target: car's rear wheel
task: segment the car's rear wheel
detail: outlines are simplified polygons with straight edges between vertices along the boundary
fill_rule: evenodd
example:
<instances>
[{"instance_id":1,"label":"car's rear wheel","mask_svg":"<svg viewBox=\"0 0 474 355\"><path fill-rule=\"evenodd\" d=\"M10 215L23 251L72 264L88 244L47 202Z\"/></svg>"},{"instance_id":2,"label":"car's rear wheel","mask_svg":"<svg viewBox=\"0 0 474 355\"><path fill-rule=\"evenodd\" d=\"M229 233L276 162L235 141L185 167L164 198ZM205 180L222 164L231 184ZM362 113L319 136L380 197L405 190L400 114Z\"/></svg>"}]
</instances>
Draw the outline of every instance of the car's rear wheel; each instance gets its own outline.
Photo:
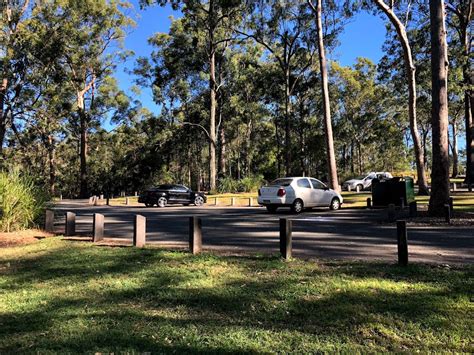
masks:
<instances>
[{"instance_id":1,"label":"car's rear wheel","mask_svg":"<svg viewBox=\"0 0 474 355\"><path fill-rule=\"evenodd\" d=\"M275 213L277 210L277 206L266 206L267 211L271 213Z\"/></svg>"},{"instance_id":2,"label":"car's rear wheel","mask_svg":"<svg viewBox=\"0 0 474 355\"><path fill-rule=\"evenodd\" d=\"M202 206L204 203L204 198L201 196L196 196L194 202L195 205L198 206Z\"/></svg>"},{"instance_id":3,"label":"car's rear wheel","mask_svg":"<svg viewBox=\"0 0 474 355\"><path fill-rule=\"evenodd\" d=\"M336 197L332 199L330 206L329 206L331 210L339 210L341 208L341 204L339 199Z\"/></svg>"},{"instance_id":4,"label":"car's rear wheel","mask_svg":"<svg viewBox=\"0 0 474 355\"><path fill-rule=\"evenodd\" d=\"M167 199L164 197L160 197L157 202L158 207L162 207L161 208L166 206L167 204Z\"/></svg>"},{"instance_id":5,"label":"car's rear wheel","mask_svg":"<svg viewBox=\"0 0 474 355\"><path fill-rule=\"evenodd\" d=\"M302 212L304 208L304 204L302 200L300 199L296 199L293 203L291 207L292 212L298 214Z\"/></svg>"}]
</instances>

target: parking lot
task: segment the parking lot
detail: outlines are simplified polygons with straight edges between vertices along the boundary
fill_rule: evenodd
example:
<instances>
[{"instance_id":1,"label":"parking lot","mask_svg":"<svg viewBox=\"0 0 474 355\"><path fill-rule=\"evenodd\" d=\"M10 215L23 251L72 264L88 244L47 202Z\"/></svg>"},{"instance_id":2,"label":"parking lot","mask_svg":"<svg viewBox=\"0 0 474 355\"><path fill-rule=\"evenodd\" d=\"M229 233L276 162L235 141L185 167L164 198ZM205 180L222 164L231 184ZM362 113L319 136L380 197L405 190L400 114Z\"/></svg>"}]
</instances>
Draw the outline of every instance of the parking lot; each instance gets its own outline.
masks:
<instances>
[{"instance_id":1,"label":"parking lot","mask_svg":"<svg viewBox=\"0 0 474 355\"><path fill-rule=\"evenodd\" d=\"M76 212L76 230L78 235L85 238L91 235L93 213L105 214L105 235L109 241L132 241L134 215L139 214L147 217L147 243L152 245L175 248L186 248L188 235L188 216L197 216L202 218L203 230L203 250L218 250L225 253L266 254L277 254L279 250L279 218L289 218L293 220L293 257L357 260L371 260L396 261L397 256L395 224L386 223L386 210L348 209L333 212L328 210L311 210L295 216L284 210L275 214L268 214L264 208L256 207L186 207L182 206L159 208L149 208L133 206L90 206L84 200L64 201L56 205L57 214L56 233L64 233L64 211ZM474 233L471 227L414 227L409 225L408 233L410 261L449 264L474 262Z\"/></svg>"}]
</instances>

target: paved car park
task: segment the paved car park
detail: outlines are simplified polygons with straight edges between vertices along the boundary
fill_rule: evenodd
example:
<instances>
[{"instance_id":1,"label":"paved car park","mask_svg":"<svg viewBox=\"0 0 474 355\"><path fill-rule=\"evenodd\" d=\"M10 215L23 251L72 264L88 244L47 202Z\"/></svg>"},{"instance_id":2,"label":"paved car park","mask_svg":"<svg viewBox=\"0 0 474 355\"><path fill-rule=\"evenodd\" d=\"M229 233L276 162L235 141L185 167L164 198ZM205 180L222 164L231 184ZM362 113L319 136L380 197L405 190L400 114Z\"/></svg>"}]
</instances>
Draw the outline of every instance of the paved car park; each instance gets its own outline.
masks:
<instances>
[{"instance_id":1,"label":"paved car park","mask_svg":"<svg viewBox=\"0 0 474 355\"><path fill-rule=\"evenodd\" d=\"M397 256L395 224L385 223L386 215L385 210L345 209L337 211L321 210L311 210L296 216L285 210L270 215L263 207L186 207L180 206L160 208L149 208L133 206L88 206L84 200L64 201L56 205L57 217L56 232L60 233L64 231L64 220L61 216L67 211L76 212L76 231L79 236L85 237L91 234L93 213L105 214L105 235L111 241L123 241L132 239L134 215L139 214L147 217L147 244L177 248L186 248L188 235L188 216L197 216L202 218L203 230L203 250L217 250L228 253L254 253L277 254L279 250L279 218L289 218L293 220L293 257L359 260L357 259L371 260L396 261ZM410 261L450 264L457 263L474 263L474 233L472 227L413 227L409 227L408 233Z\"/></svg>"}]
</instances>

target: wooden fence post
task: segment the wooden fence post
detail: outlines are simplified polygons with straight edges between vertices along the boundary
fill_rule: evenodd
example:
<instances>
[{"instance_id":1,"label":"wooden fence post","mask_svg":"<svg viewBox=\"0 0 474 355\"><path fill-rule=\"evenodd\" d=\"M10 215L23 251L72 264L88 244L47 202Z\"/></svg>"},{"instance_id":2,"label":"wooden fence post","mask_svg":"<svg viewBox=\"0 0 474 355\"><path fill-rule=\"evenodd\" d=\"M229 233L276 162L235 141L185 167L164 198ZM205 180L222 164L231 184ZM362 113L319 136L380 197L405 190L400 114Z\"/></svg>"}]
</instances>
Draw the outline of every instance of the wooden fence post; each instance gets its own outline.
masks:
<instances>
[{"instance_id":1,"label":"wooden fence post","mask_svg":"<svg viewBox=\"0 0 474 355\"><path fill-rule=\"evenodd\" d=\"M407 232L406 221L400 221L397 221L397 235L398 257L398 264L402 266L407 266L408 264L408 253Z\"/></svg>"},{"instance_id":2,"label":"wooden fence post","mask_svg":"<svg viewBox=\"0 0 474 355\"><path fill-rule=\"evenodd\" d=\"M98 242L104 239L104 215L96 213L94 213L93 218L93 242Z\"/></svg>"},{"instance_id":3,"label":"wooden fence post","mask_svg":"<svg viewBox=\"0 0 474 355\"><path fill-rule=\"evenodd\" d=\"M54 211L52 210L47 209L45 213L45 228L46 232L54 233Z\"/></svg>"},{"instance_id":4,"label":"wooden fence post","mask_svg":"<svg viewBox=\"0 0 474 355\"><path fill-rule=\"evenodd\" d=\"M286 218L280 218L280 250L281 256L285 259L290 259L292 256L292 221Z\"/></svg>"},{"instance_id":5,"label":"wooden fence post","mask_svg":"<svg viewBox=\"0 0 474 355\"><path fill-rule=\"evenodd\" d=\"M409 205L409 216L412 217L416 217L417 215L417 203L416 201L412 201Z\"/></svg>"},{"instance_id":6,"label":"wooden fence post","mask_svg":"<svg viewBox=\"0 0 474 355\"><path fill-rule=\"evenodd\" d=\"M71 236L75 235L76 215L75 213L71 212L66 212L66 216L65 235L67 236Z\"/></svg>"},{"instance_id":7,"label":"wooden fence post","mask_svg":"<svg viewBox=\"0 0 474 355\"><path fill-rule=\"evenodd\" d=\"M366 202L367 200L367 208L371 209L372 207L372 202L371 198L367 198Z\"/></svg>"},{"instance_id":8,"label":"wooden fence post","mask_svg":"<svg viewBox=\"0 0 474 355\"><path fill-rule=\"evenodd\" d=\"M202 250L202 223L201 218L200 218L193 216L194 217L189 217L189 248L191 253L193 254L197 254L201 252Z\"/></svg>"},{"instance_id":9,"label":"wooden fence post","mask_svg":"<svg viewBox=\"0 0 474 355\"><path fill-rule=\"evenodd\" d=\"M146 242L146 217L140 215L136 215L135 218L134 222L134 226L133 245L136 247L144 247Z\"/></svg>"},{"instance_id":10,"label":"wooden fence post","mask_svg":"<svg viewBox=\"0 0 474 355\"><path fill-rule=\"evenodd\" d=\"M449 224L451 223L451 208L449 204L445 204L444 207L445 218L445 222Z\"/></svg>"}]
</instances>

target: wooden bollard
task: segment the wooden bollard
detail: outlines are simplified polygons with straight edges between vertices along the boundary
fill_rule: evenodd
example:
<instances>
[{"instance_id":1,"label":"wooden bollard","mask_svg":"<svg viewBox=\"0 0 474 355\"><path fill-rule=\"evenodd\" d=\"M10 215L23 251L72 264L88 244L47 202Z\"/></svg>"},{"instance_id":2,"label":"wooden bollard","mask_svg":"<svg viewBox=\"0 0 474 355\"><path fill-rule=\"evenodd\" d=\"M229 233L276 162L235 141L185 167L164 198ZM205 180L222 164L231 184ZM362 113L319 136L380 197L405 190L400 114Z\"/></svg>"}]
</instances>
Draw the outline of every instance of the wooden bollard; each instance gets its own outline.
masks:
<instances>
[{"instance_id":1,"label":"wooden bollard","mask_svg":"<svg viewBox=\"0 0 474 355\"><path fill-rule=\"evenodd\" d=\"M217 206L218 204L217 199L218 201L217 197L215 198L214 199L214 206Z\"/></svg>"},{"instance_id":2,"label":"wooden bollard","mask_svg":"<svg viewBox=\"0 0 474 355\"><path fill-rule=\"evenodd\" d=\"M61 193L59 196L59 200L62 201L63 199L63 197Z\"/></svg>"},{"instance_id":3,"label":"wooden bollard","mask_svg":"<svg viewBox=\"0 0 474 355\"><path fill-rule=\"evenodd\" d=\"M360 192L360 188L358 184L356 187L356 193L359 193Z\"/></svg>"},{"instance_id":4,"label":"wooden bollard","mask_svg":"<svg viewBox=\"0 0 474 355\"><path fill-rule=\"evenodd\" d=\"M454 209L454 200L451 196L450 198L449 196L448 203L450 207L451 216L453 215Z\"/></svg>"},{"instance_id":5,"label":"wooden bollard","mask_svg":"<svg viewBox=\"0 0 474 355\"><path fill-rule=\"evenodd\" d=\"M292 221L288 219L284 218L280 218L280 250L281 256L285 259L290 259L292 256Z\"/></svg>"},{"instance_id":6,"label":"wooden bollard","mask_svg":"<svg viewBox=\"0 0 474 355\"><path fill-rule=\"evenodd\" d=\"M191 253L193 254L197 254L201 252L202 250L202 223L201 218L196 217L192 216L194 217L189 217L189 248Z\"/></svg>"},{"instance_id":7,"label":"wooden bollard","mask_svg":"<svg viewBox=\"0 0 474 355\"><path fill-rule=\"evenodd\" d=\"M445 204L444 206L445 222L449 224L451 223L451 208L449 204Z\"/></svg>"},{"instance_id":8,"label":"wooden bollard","mask_svg":"<svg viewBox=\"0 0 474 355\"><path fill-rule=\"evenodd\" d=\"M235 206L235 199L233 196L231 199L231 206Z\"/></svg>"},{"instance_id":9,"label":"wooden bollard","mask_svg":"<svg viewBox=\"0 0 474 355\"><path fill-rule=\"evenodd\" d=\"M408 264L408 253L407 232L406 221L397 221L397 235L398 257L398 264L402 266L407 266Z\"/></svg>"},{"instance_id":10,"label":"wooden bollard","mask_svg":"<svg viewBox=\"0 0 474 355\"><path fill-rule=\"evenodd\" d=\"M249 200L249 205L247 206L252 207L253 205L253 198L250 197Z\"/></svg>"},{"instance_id":11,"label":"wooden bollard","mask_svg":"<svg viewBox=\"0 0 474 355\"><path fill-rule=\"evenodd\" d=\"M454 181L453 186L453 192L456 192L457 190L457 185Z\"/></svg>"},{"instance_id":12,"label":"wooden bollard","mask_svg":"<svg viewBox=\"0 0 474 355\"><path fill-rule=\"evenodd\" d=\"M412 217L417 217L417 203L416 201L412 201L409 205L409 216Z\"/></svg>"},{"instance_id":13,"label":"wooden bollard","mask_svg":"<svg viewBox=\"0 0 474 355\"><path fill-rule=\"evenodd\" d=\"M140 215L136 215L135 218L134 222L134 226L133 245L136 247L140 247L140 248L145 246L146 238L146 217Z\"/></svg>"},{"instance_id":14,"label":"wooden bollard","mask_svg":"<svg viewBox=\"0 0 474 355\"><path fill-rule=\"evenodd\" d=\"M65 234L67 236L71 236L75 235L76 215L75 213L71 212L67 212L66 215Z\"/></svg>"},{"instance_id":15,"label":"wooden bollard","mask_svg":"<svg viewBox=\"0 0 474 355\"><path fill-rule=\"evenodd\" d=\"M46 232L54 233L54 211L52 210L47 209L45 212L45 228Z\"/></svg>"},{"instance_id":16,"label":"wooden bollard","mask_svg":"<svg viewBox=\"0 0 474 355\"><path fill-rule=\"evenodd\" d=\"M92 195L89 199L88 205L89 203L89 205L93 205L94 201L94 197Z\"/></svg>"},{"instance_id":17,"label":"wooden bollard","mask_svg":"<svg viewBox=\"0 0 474 355\"><path fill-rule=\"evenodd\" d=\"M104 215L96 213L94 213L93 218L93 242L98 242L104 239Z\"/></svg>"},{"instance_id":18,"label":"wooden bollard","mask_svg":"<svg viewBox=\"0 0 474 355\"><path fill-rule=\"evenodd\" d=\"M128 205L129 205L130 202L128 196L125 200L125 204Z\"/></svg>"},{"instance_id":19,"label":"wooden bollard","mask_svg":"<svg viewBox=\"0 0 474 355\"><path fill-rule=\"evenodd\" d=\"M100 200L103 200L104 199L104 195L102 193L100 196Z\"/></svg>"},{"instance_id":20,"label":"wooden bollard","mask_svg":"<svg viewBox=\"0 0 474 355\"><path fill-rule=\"evenodd\" d=\"M405 200L402 196L402 198L400 198L400 204L402 211L405 207Z\"/></svg>"},{"instance_id":21,"label":"wooden bollard","mask_svg":"<svg viewBox=\"0 0 474 355\"><path fill-rule=\"evenodd\" d=\"M138 193L136 190L134 193L135 198L136 197L138 197Z\"/></svg>"},{"instance_id":22,"label":"wooden bollard","mask_svg":"<svg viewBox=\"0 0 474 355\"><path fill-rule=\"evenodd\" d=\"M371 198L367 198L366 202L367 200L367 208L369 208L369 210L372 206L372 203Z\"/></svg>"},{"instance_id":23,"label":"wooden bollard","mask_svg":"<svg viewBox=\"0 0 474 355\"><path fill-rule=\"evenodd\" d=\"M347 189L348 187L348 192L351 192L351 187L349 184L348 186Z\"/></svg>"},{"instance_id":24,"label":"wooden bollard","mask_svg":"<svg viewBox=\"0 0 474 355\"><path fill-rule=\"evenodd\" d=\"M94 200L93 205L96 206L98 205L98 196L94 196Z\"/></svg>"},{"instance_id":25,"label":"wooden bollard","mask_svg":"<svg viewBox=\"0 0 474 355\"><path fill-rule=\"evenodd\" d=\"M106 200L106 205L109 206L110 206L110 199L108 196Z\"/></svg>"}]
</instances>

